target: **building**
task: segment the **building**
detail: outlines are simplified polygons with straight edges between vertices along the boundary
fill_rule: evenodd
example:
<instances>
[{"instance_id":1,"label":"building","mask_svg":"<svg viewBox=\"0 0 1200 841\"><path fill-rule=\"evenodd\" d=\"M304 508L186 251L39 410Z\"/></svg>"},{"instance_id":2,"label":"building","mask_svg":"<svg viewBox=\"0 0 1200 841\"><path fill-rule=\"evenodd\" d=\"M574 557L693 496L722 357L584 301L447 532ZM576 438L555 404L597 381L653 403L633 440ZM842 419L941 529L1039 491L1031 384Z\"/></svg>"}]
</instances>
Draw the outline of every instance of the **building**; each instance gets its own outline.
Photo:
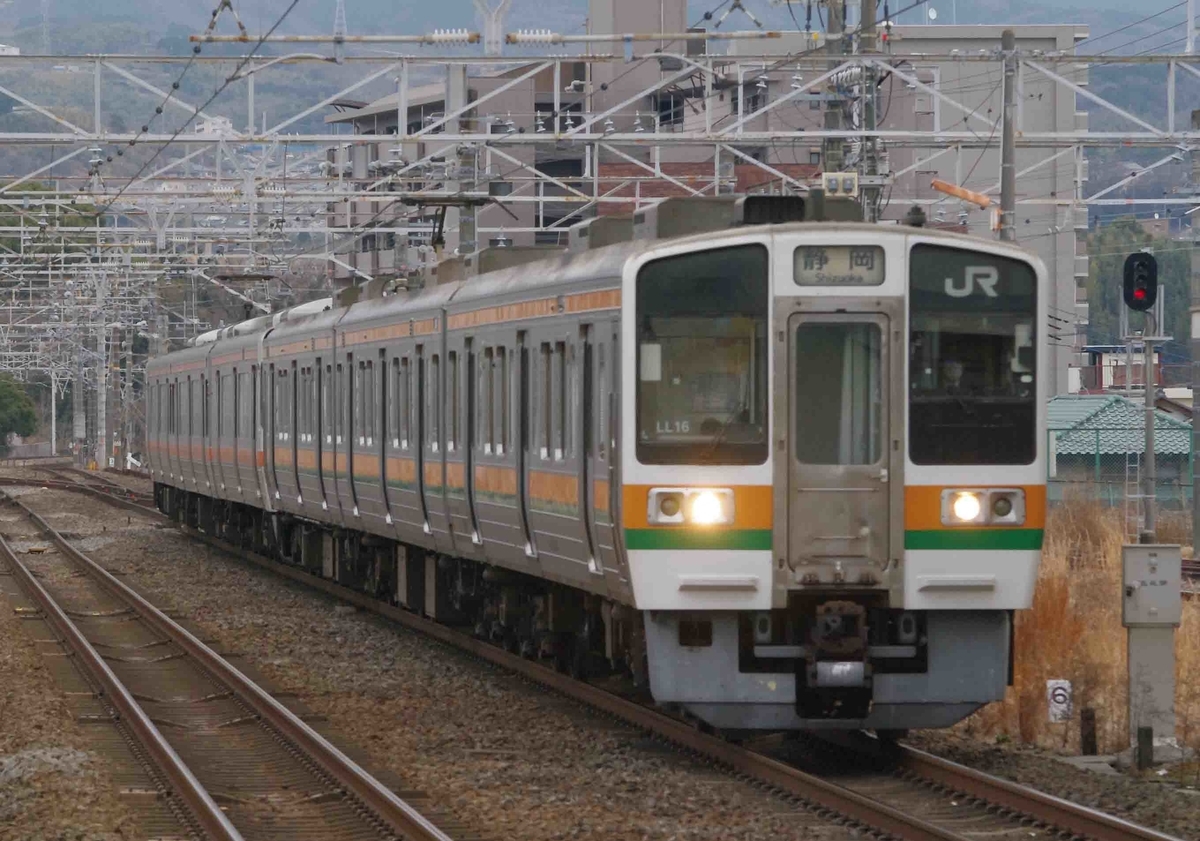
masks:
<instances>
[{"instance_id":1,"label":"building","mask_svg":"<svg viewBox=\"0 0 1200 841\"><path fill-rule=\"evenodd\" d=\"M1061 395L1051 399L1048 408L1048 493L1051 501L1060 501L1073 493L1111 505L1123 504L1128 495L1141 493L1138 487L1145 444L1145 408L1142 403L1119 395ZM1157 408L1155 414L1155 452L1157 497L1160 504L1186 510L1191 498L1192 470L1192 435L1190 422L1163 408Z\"/></svg>"},{"instance_id":2,"label":"building","mask_svg":"<svg viewBox=\"0 0 1200 841\"><path fill-rule=\"evenodd\" d=\"M812 51L813 41L802 31L771 40L697 41L660 45L664 58L624 66L617 62L565 62L559 80L560 126L568 127L600 114L604 131L649 133L721 131L742 121L743 133L775 132L777 140L739 141L735 132L723 152L710 143L632 147L621 153L602 144L543 144L484 150L478 159L443 160L421 166L424 175L442 173L444 190L524 197L502 207L413 209L401 224L383 211L388 202L362 198L329 205L330 228L378 225L388 230L362 236L332 264L335 284L406 271L421 260L435 228L445 229L447 251L497 244L557 244L560 228L583 216L574 190L605 199L584 213L627 213L649 199L701 193L804 191L825 168L823 143L805 133L824 126L832 95L823 85L802 91L809 70L746 59L767 50L775 56ZM900 219L915 200L926 205L931 224L993 237L993 213L933 191L934 177L999 198L1002 67L998 54L1003 26L896 26L890 30L883 54L928 55L930 59L898 63L879 83L879 127L884 130L933 132L969 126L985 142L982 149L947 144L883 148L879 169L892 177L883 219ZM1052 279L1048 303L1060 341L1050 342L1052 393L1067 393L1073 368L1086 367L1087 212L1080 201L1088 167L1080 149L1021 147L1017 149L1018 189L1017 237L1044 260ZM407 133L437 126L424 139L401 146L386 141L329 150L328 171L346 183L366 187L388 172L404 172L435 149L442 128L471 133L548 132L555 101L555 75L547 69L512 86L463 117L438 128L444 115L528 74L535 65L521 65L498 75L470 76L458 66L444 82L408 90ZM1018 80L1017 128L1029 132L1080 131L1088 127L1071 88L1025 70ZM683 31L687 25L685 0L591 0L589 20L592 33ZM400 95L393 94L362 107L340 107L326 121L360 135L395 135ZM1021 53L1070 52L1088 31L1074 25L1013 26ZM710 91L698 74L673 81L687 55L722 50ZM860 166L862 145L848 138L843 149L846 170ZM1086 86L1086 69L1056 64L1057 73ZM789 101L747 120L766 104L790 95ZM557 181L531 175L528 166Z\"/></svg>"},{"instance_id":3,"label":"building","mask_svg":"<svg viewBox=\"0 0 1200 841\"><path fill-rule=\"evenodd\" d=\"M946 143L935 146L898 146L884 149L883 169L892 174L891 199L883 218L900 218L916 199L925 206L932 223L960 223L976 236L993 236L993 213L934 191L930 183L936 178L989 195L998 204L1000 172L1000 135L998 122L1002 111L1002 64L998 55L1003 29L1012 28L1020 54L1069 52L1088 35L1087 28L1070 24L1018 26L894 26L883 50L898 55L927 55L928 59L892 63L896 71L880 81L878 126L881 130L934 132L968 127L986 142L982 151ZM1074 323L1071 330L1054 321L1065 340L1052 343L1052 394L1069 392L1069 370L1084 363L1081 353L1086 342L1088 261L1086 255L1087 214L1084 205L1022 204L1026 200L1081 199L1088 167L1080 146L1073 149L1017 147L1017 240L1043 259L1051 275L1050 311ZM1087 131L1087 114L1079 110L1073 90L1023 68L1017 79L1016 128L1026 132ZM753 129L795 130L798 139L791 144L760 150L766 162L804 160L819 164L822 152L819 142L803 142L803 132L824 126L823 102L828 93L813 90L756 119ZM760 73L744 95L774 100L805 80L800 70ZM811 45L804 33L785 33L780 43L772 43L772 53L798 53ZM1059 64L1053 70L1081 87L1087 85L1086 68ZM754 53L755 41L734 41L730 55ZM859 154L855 144L847 143L847 161ZM737 112L732 90L726 107Z\"/></svg>"}]
</instances>

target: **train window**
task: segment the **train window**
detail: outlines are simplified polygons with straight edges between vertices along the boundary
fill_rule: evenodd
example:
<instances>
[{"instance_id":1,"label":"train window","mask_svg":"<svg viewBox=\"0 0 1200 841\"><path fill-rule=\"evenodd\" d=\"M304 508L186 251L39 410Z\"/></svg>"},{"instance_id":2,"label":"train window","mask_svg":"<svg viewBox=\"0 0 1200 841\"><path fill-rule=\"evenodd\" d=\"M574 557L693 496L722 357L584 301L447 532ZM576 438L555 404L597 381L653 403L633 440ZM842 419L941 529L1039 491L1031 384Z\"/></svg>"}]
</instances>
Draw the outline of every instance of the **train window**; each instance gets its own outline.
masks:
<instances>
[{"instance_id":1,"label":"train window","mask_svg":"<svg viewBox=\"0 0 1200 841\"><path fill-rule=\"evenodd\" d=\"M497 455L503 455L509 443L509 412L510 390L508 373L509 367L508 354L504 346L496 347L496 360L499 367L496 389L499 392L497 430L495 434L494 450Z\"/></svg>"},{"instance_id":2,"label":"train window","mask_svg":"<svg viewBox=\"0 0 1200 841\"><path fill-rule=\"evenodd\" d=\"M198 377L196 380L191 383L191 394L189 398L190 416L190 424L191 434L199 436L202 435L203 425L203 407L202 384Z\"/></svg>"},{"instance_id":3,"label":"train window","mask_svg":"<svg viewBox=\"0 0 1200 841\"><path fill-rule=\"evenodd\" d=\"M232 405L233 409L232 414L232 432L235 439L239 437L240 430L241 410L241 402L240 398L241 390L241 379L236 368L232 370Z\"/></svg>"},{"instance_id":4,"label":"train window","mask_svg":"<svg viewBox=\"0 0 1200 841\"><path fill-rule=\"evenodd\" d=\"M495 371L495 349L490 347L484 349L481 357L478 402L480 416L478 422L476 447L486 454L493 453L495 408L493 400Z\"/></svg>"},{"instance_id":5,"label":"train window","mask_svg":"<svg viewBox=\"0 0 1200 841\"><path fill-rule=\"evenodd\" d=\"M440 449L440 422L442 397L441 392L440 363L439 354L432 354L430 365L429 390L428 408L430 449L435 453Z\"/></svg>"},{"instance_id":6,"label":"train window","mask_svg":"<svg viewBox=\"0 0 1200 841\"><path fill-rule=\"evenodd\" d=\"M310 439L311 421L311 402L312 368L305 367L300 370L299 394L298 405L298 440L306 442Z\"/></svg>"},{"instance_id":7,"label":"train window","mask_svg":"<svg viewBox=\"0 0 1200 841\"><path fill-rule=\"evenodd\" d=\"M326 444L331 444L333 439L332 420L333 422L332 407L334 398L333 393L335 386L332 377L332 365L326 364L324 371L324 376L321 385L322 419L322 428L324 432L324 439Z\"/></svg>"},{"instance_id":8,"label":"train window","mask_svg":"<svg viewBox=\"0 0 1200 841\"><path fill-rule=\"evenodd\" d=\"M224 379L219 371L215 371L214 375L216 382L216 436L219 440L223 437L224 423L222 409L224 402Z\"/></svg>"},{"instance_id":9,"label":"train window","mask_svg":"<svg viewBox=\"0 0 1200 841\"><path fill-rule=\"evenodd\" d=\"M373 416L373 432L377 434L380 439L381 445L386 443L388 436L388 402L389 398L388 387L388 372L385 350L379 350L378 373L379 387L376 410Z\"/></svg>"},{"instance_id":10,"label":"train window","mask_svg":"<svg viewBox=\"0 0 1200 841\"><path fill-rule=\"evenodd\" d=\"M1037 277L1032 267L1023 261L962 249L921 244L913 247L910 262L909 388L909 453L914 463L936 465L1021 465L1033 462L1036 452L1036 357Z\"/></svg>"},{"instance_id":11,"label":"train window","mask_svg":"<svg viewBox=\"0 0 1200 841\"><path fill-rule=\"evenodd\" d=\"M306 423L306 405L307 369L303 367L298 369L297 392L297 440L301 442L305 440Z\"/></svg>"},{"instance_id":12,"label":"train window","mask_svg":"<svg viewBox=\"0 0 1200 841\"><path fill-rule=\"evenodd\" d=\"M459 379L459 356L457 351L449 351L447 356L448 368L448 406L449 414L447 428L447 452L454 452L459 438L459 416L460 412Z\"/></svg>"},{"instance_id":13,"label":"train window","mask_svg":"<svg viewBox=\"0 0 1200 841\"><path fill-rule=\"evenodd\" d=\"M595 439L597 443L597 454L600 459L606 458L606 428L605 424L607 396L605 373L606 365L605 344L601 343L597 347L597 372L596 381L599 385L599 399L595 401L596 411L597 416L594 427L597 432ZM586 422L592 422L589 418Z\"/></svg>"},{"instance_id":14,"label":"train window","mask_svg":"<svg viewBox=\"0 0 1200 841\"><path fill-rule=\"evenodd\" d=\"M355 408L356 417L354 418L355 434L360 445L365 444L365 421L366 417L365 402L366 389L364 388L365 368L366 363L360 360L355 376L355 387L358 397L358 404Z\"/></svg>"},{"instance_id":15,"label":"train window","mask_svg":"<svg viewBox=\"0 0 1200 841\"><path fill-rule=\"evenodd\" d=\"M336 375L334 387L337 392L334 410L335 415L334 419L335 427L333 431L335 444L342 444L343 432L346 426L346 405L347 399L344 368L340 362L336 367Z\"/></svg>"},{"instance_id":16,"label":"train window","mask_svg":"<svg viewBox=\"0 0 1200 841\"><path fill-rule=\"evenodd\" d=\"M239 395L238 399L239 411L239 433L242 438L250 438L251 430L249 418L252 402L250 391L251 389L249 372L243 372L239 375L237 388Z\"/></svg>"},{"instance_id":17,"label":"train window","mask_svg":"<svg viewBox=\"0 0 1200 841\"><path fill-rule=\"evenodd\" d=\"M251 366L251 371L248 382L249 388L247 412L247 435L252 444L256 444L256 437L258 421L257 410L257 397L259 393L258 380L258 371L257 366Z\"/></svg>"},{"instance_id":18,"label":"train window","mask_svg":"<svg viewBox=\"0 0 1200 841\"><path fill-rule=\"evenodd\" d=\"M406 450L409 446L411 392L410 367L409 358L400 358L397 370L397 378L395 388L395 398L397 417L396 425L398 438L396 444L399 449Z\"/></svg>"},{"instance_id":19,"label":"train window","mask_svg":"<svg viewBox=\"0 0 1200 841\"><path fill-rule=\"evenodd\" d=\"M542 343L540 348L541 382L540 394L536 395L534 400L540 400L541 408L539 415L541 420L540 441L540 456L544 459L549 459L551 453L553 416L551 404L554 385L552 351L550 343Z\"/></svg>"},{"instance_id":20,"label":"train window","mask_svg":"<svg viewBox=\"0 0 1200 841\"><path fill-rule=\"evenodd\" d=\"M793 385L795 399L805 405L824 407L818 413L797 408L794 451L802 463L820 465L874 465L881 457L883 428L883 373L881 369L881 351L882 333L878 325L867 323L801 323L795 332L796 376Z\"/></svg>"},{"instance_id":21,"label":"train window","mask_svg":"<svg viewBox=\"0 0 1200 841\"><path fill-rule=\"evenodd\" d=\"M364 432L366 438L365 444L369 446L373 445L375 433L376 402L375 398L376 390L374 371L374 360L368 360L365 364L365 370L363 386L363 396L364 416L363 420Z\"/></svg>"},{"instance_id":22,"label":"train window","mask_svg":"<svg viewBox=\"0 0 1200 841\"><path fill-rule=\"evenodd\" d=\"M568 402L569 398L568 383L568 366L566 342L556 342L554 355L555 373L555 401L554 460L563 460L567 454Z\"/></svg>"},{"instance_id":23,"label":"train window","mask_svg":"<svg viewBox=\"0 0 1200 841\"><path fill-rule=\"evenodd\" d=\"M682 254L649 262L637 273L635 313L639 341L636 353L636 449L638 460L648 464L759 464L768 457L767 318L769 296L767 248L756 244Z\"/></svg>"},{"instance_id":24,"label":"train window","mask_svg":"<svg viewBox=\"0 0 1200 841\"><path fill-rule=\"evenodd\" d=\"M284 370L279 370L276 375L274 384L275 406L275 418L276 438L281 441L284 440L283 427L283 409L284 405L283 394Z\"/></svg>"}]
</instances>

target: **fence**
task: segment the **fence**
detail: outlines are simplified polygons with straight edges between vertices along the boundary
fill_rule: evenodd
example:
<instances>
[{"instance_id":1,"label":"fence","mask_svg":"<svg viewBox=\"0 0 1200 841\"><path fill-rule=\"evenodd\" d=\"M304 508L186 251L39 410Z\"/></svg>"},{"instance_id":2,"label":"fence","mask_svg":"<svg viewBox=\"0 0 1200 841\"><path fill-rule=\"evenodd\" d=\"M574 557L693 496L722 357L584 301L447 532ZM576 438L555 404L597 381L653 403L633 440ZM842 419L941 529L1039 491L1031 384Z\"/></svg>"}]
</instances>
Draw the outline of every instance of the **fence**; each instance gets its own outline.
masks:
<instances>
[{"instance_id":1,"label":"fence","mask_svg":"<svg viewBox=\"0 0 1200 841\"><path fill-rule=\"evenodd\" d=\"M1140 499L1145 492L1141 482L1145 474L1144 429L1141 425L1048 429L1047 464L1048 498L1052 505L1069 498L1094 500L1108 506L1122 506L1130 499ZM1160 418L1155 428L1156 501L1160 509L1190 511L1195 463L1190 426Z\"/></svg>"}]
</instances>

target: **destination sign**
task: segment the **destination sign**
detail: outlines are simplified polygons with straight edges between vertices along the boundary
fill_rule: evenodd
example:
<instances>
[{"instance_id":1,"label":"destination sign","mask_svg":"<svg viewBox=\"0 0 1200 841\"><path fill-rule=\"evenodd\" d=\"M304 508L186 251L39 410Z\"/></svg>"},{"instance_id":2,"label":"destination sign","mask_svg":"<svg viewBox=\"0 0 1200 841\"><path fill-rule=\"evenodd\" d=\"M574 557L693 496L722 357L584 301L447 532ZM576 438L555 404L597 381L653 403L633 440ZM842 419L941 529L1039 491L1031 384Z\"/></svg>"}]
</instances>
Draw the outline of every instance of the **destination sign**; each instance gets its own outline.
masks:
<instances>
[{"instance_id":1,"label":"destination sign","mask_svg":"<svg viewBox=\"0 0 1200 841\"><path fill-rule=\"evenodd\" d=\"M884 253L882 247L865 245L813 245L798 247L794 254L794 280L798 285L811 286L873 286L882 284L885 276Z\"/></svg>"}]
</instances>

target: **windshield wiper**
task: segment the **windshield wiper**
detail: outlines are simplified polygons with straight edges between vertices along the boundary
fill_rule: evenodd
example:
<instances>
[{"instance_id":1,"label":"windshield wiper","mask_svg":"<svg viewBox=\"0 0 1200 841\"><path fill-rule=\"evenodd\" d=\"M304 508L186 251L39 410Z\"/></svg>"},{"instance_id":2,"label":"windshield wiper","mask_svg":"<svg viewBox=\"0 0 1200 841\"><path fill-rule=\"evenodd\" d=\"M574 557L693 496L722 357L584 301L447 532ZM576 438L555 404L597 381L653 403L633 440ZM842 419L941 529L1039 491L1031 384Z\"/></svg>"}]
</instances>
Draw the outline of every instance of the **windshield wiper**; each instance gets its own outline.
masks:
<instances>
[{"instance_id":1,"label":"windshield wiper","mask_svg":"<svg viewBox=\"0 0 1200 841\"><path fill-rule=\"evenodd\" d=\"M743 399L727 417L708 447L700 457L700 461L707 461L712 457L723 442L726 436L734 423L748 407L748 400Z\"/></svg>"}]
</instances>

